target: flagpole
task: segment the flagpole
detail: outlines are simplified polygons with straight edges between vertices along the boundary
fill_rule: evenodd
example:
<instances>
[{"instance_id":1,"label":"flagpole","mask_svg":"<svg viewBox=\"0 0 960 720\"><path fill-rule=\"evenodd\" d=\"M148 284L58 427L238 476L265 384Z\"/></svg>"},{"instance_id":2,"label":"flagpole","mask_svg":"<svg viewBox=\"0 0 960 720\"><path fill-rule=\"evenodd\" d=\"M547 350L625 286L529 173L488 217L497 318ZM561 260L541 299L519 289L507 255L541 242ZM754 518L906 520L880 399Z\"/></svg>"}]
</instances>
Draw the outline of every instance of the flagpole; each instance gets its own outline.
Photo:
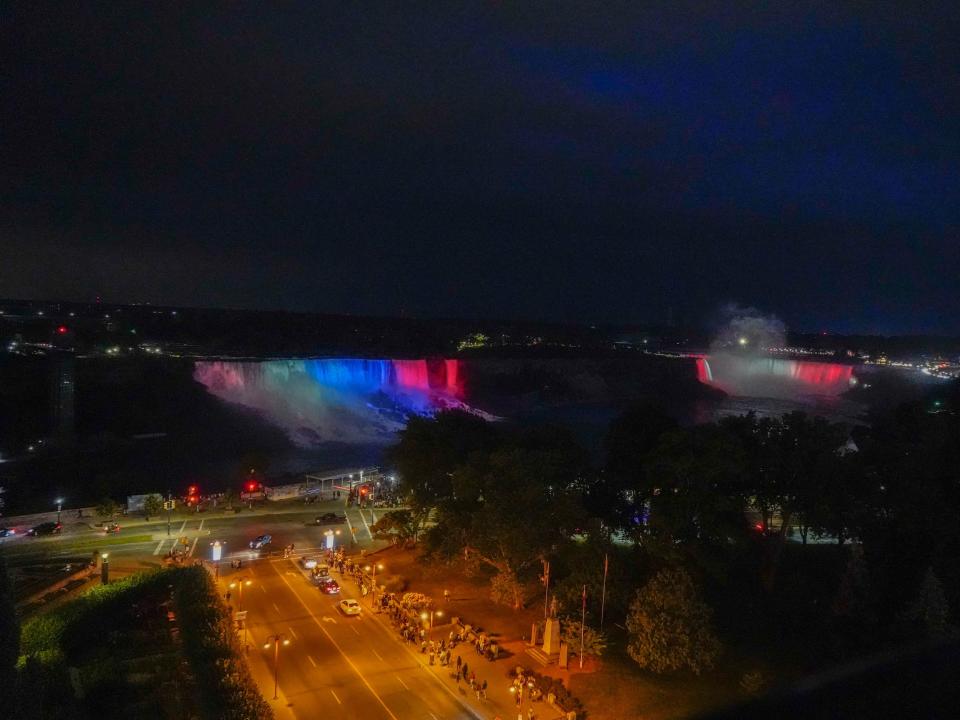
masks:
<instances>
[{"instance_id":1,"label":"flagpole","mask_svg":"<svg viewBox=\"0 0 960 720\"><path fill-rule=\"evenodd\" d=\"M544 571L545 598L544 613L545 620L549 619L548 606L549 588L550 566L550 562L547 560L542 560Z\"/></svg>"},{"instance_id":2,"label":"flagpole","mask_svg":"<svg viewBox=\"0 0 960 720\"><path fill-rule=\"evenodd\" d=\"M600 625L600 629L602 632L604 621L605 599L605 592L608 570L608 556L605 552L604 563L604 569L602 589L601 612Z\"/></svg>"},{"instance_id":3,"label":"flagpole","mask_svg":"<svg viewBox=\"0 0 960 720\"><path fill-rule=\"evenodd\" d=\"M579 662L580 670L583 666L584 640L584 630L586 602L586 585L583 586L582 603L581 633L580 657Z\"/></svg>"}]
</instances>

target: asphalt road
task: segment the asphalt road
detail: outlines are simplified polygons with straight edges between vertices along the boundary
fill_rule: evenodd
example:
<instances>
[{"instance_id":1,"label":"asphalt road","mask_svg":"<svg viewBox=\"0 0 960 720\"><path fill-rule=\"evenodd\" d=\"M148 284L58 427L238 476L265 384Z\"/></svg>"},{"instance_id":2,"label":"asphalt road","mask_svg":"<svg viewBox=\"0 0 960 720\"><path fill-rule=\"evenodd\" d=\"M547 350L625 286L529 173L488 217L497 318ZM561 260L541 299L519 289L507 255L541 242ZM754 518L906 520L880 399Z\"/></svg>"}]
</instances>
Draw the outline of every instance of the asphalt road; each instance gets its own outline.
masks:
<instances>
[{"instance_id":1,"label":"asphalt road","mask_svg":"<svg viewBox=\"0 0 960 720\"><path fill-rule=\"evenodd\" d=\"M243 592L243 609L248 612L249 662L265 698L273 698L273 646L262 648L270 636L281 632L291 643L280 647L279 685L281 698L272 702L277 717L379 720L438 720L475 718L458 701L452 691L418 663L408 647L400 643L395 634L371 614L369 600L361 600L354 581L344 579L340 596L326 596L310 583L291 560L265 558L250 563L241 570L224 570L221 584L245 577L252 582ZM337 603L343 597L356 597L365 609L360 617L346 617L337 610ZM234 589L232 600L236 608L241 600Z\"/></svg>"}]
</instances>

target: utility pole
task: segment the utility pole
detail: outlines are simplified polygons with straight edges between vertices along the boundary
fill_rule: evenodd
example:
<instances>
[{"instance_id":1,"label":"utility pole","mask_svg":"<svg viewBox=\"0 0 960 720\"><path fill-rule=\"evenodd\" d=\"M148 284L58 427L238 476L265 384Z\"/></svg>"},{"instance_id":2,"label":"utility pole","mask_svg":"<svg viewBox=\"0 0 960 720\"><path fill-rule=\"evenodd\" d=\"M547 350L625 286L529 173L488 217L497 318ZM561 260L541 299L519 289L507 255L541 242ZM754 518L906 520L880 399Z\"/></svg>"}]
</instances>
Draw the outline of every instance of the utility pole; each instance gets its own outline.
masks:
<instances>
[{"instance_id":1,"label":"utility pole","mask_svg":"<svg viewBox=\"0 0 960 720\"><path fill-rule=\"evenodd\" d=\"M165 508L167 512L167 537L169 538L171 535L171 518L172 500L170 496L170 491L168 490L167 502L165 502Z\"/></svg>"}]
</instances>

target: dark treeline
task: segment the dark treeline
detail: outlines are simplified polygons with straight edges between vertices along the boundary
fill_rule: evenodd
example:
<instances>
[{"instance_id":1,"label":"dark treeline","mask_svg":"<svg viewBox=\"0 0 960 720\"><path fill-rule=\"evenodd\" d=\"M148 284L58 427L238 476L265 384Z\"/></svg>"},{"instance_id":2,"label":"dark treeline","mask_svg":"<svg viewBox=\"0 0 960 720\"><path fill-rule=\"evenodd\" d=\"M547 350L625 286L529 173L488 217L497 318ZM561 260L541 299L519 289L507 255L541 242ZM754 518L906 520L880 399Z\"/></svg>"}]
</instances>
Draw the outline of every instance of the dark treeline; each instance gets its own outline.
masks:
<instances>
[{"instance_id":1,"label":"dark treeline","mask_svg":"<svg viewBox=\"0 0 960 720\"><path fill-rule=\"evenodd\" d=\"M953 636L950 608L960 608L960 430L960 395L956 387L935 413L927 402L904 404L875 416L870 426L851 428L797 412L773 420L749 415L683 428L655 405L638 406L618 417L608 429L603 466L595 467L570 434L562 429L526 429L487 423L459 411L411 421L390 454L410 501L410 511L397 526L419 543L426 556L484 567L490 576L493 599L515 607L544 600L534 585L547 560L561 613L579 615L582 586L590 596L588 624L597 625L605 555L609 560L605 619L629 630L631 655L646 668L709 667L710 662L641 659L643 649L634 652L635 629L643 630L644 602L693 603L690 617L711 620L722 641L767 663L797 673L878 650ZM693 581L687 594L702 593L705 609L696 598L666 598L673 586L687 588L687 577ZM718 651L709 636L710 656Z\"/></svg>"}]
</instances>

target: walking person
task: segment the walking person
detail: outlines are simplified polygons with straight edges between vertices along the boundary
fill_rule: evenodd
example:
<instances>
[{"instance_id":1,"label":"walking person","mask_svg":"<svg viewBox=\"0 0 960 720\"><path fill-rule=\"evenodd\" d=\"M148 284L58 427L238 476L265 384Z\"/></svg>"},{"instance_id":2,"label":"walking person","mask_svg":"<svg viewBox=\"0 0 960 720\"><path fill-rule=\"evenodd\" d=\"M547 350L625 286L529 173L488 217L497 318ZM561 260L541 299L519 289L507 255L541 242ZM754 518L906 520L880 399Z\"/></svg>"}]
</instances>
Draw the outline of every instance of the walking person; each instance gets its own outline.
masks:
<instances>
[{"instance_id":1,"label":"walking person","mask_svg":"<svg viewBox=\"0 0 960 720\"><path fill-rule=\"evenodd\" d=\"M462 659L460 655L458 655L456 659L456 664L457 672L459 673L463 664Z\"/></svg>"},{"instance_id":2,"label":"walking person","mask_svg":"<svg viewBox=\"0 0 960 720\"><path fill-rule=\"evenodd\" d=\"M485 700L487 699L487 692L488 684L486 679L485 678L482 682L481 687L482 699Z\"/></svg>"}]
</instances>

